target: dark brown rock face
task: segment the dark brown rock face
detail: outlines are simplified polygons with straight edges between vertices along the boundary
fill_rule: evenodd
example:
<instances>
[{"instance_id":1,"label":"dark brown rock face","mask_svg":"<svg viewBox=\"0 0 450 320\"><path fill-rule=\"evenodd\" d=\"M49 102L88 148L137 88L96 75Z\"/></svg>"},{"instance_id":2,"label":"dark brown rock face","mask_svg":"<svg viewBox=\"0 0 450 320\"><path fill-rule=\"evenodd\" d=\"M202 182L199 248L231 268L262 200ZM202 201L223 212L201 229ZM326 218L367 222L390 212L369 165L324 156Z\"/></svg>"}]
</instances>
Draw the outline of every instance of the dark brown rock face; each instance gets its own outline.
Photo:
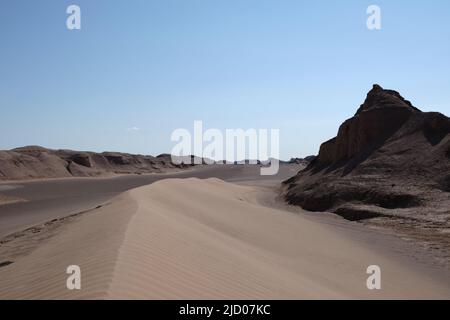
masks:
<instances>
[{"instance_id":1,"label":"dark brown rock face","mask_svg":"<svg viewBox=\"0 0 450 320\"><path fill-rule=\"evenodd\" d=\"M78 153L73 155L68 159L81 166L88 167L90 167L89 168L93 166L93 164L89 155L90 154L84 153Z\"/></svg>"},{"instance_id":2,"label":"dark brown rock face","mask_svg":"<svg viewBox=\"0 0 450 320\"><path fill-rule=\"evenodd\" d=\"M405 108L410 110L421 111L412 105L410 101L404 99L397 91L391 90L384 90L380 85L375 84L372 89L367 95L365 102L360 106L355 115L357 115L365 111L379 108L394 107L400 107Z\"/></svg>"},{"instance_id":3,"label":"dark brown rock face","mask_svg":"<svg viewBox=\"0 0 450 320\"><path fill-rule=\"evenodd\" d=\"M343 123L340 127L336 137L322 144L319 154L308 166L294 177L284 182L284 197L289 203L301 206L309 211L331 211L356 220L378 216L402 216L435 221L448 222L450 218L450 118L435 112L422 112L405 99L396 91L383 89L376 84L354 116Z\"/></svg>"},{"instance_id":4,"label":"dark brown rock face","mask_svg":"<svg viewBox=\"0 0 450 320\"><path fill-rule=\"evenodd\" d=\"M368 93L366 100L354 116L343 123L340 127L337 137L330 140L322 144L317 161L323 164L331 164L343 160L347 160L364 152L370 152L371 150L380 146L399 129L409 118L413 113L420 112L417 108L413 107L410 102L403 99L396 91L388 90L383 90L379 85L374 85L373 89Z\"/></svg>"}]
</instances>

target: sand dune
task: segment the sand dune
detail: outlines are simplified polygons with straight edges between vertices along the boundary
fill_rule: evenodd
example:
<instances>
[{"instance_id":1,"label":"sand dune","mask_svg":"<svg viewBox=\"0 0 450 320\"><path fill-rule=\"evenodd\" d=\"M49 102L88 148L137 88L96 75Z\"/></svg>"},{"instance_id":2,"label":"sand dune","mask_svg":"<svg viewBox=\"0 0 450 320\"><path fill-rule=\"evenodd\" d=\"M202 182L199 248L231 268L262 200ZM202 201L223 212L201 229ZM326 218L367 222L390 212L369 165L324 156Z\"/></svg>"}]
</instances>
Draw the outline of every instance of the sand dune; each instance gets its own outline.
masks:
<instances>
[{"instance_id":1,"label":"sand dune","mask_svg":"<svg viewBox=\"0 0 450 320\"><path fill-rule=\"evenodd\" d=\"M387 298L450 298L449 282L438 282L400 262L369 249L327 225L323 225L299 215L261 205L258 199L260 194L257 187L238 186L215 179L200 180L192 178L162 180L150 185L132 190L115 199L108 205L83 216L73 223L66 224L60 232L30 254L0 269L0 298L21 298L182 299L222 299ZM382 290L372 292L366 288L366 267L377 263L382 269ZM80 265L82 274L82 290L66 290L66 267L73 264Z\"/></svg>"},{"instance_id":2,"label":"sand dune","mask_svg":"<svg viewBox=\"0 0 450 320\"><path fill-rule=\"evenodd\" d=\"M30 254L17 259L14 263L0 269L0 299L96 299L106 297L108 286L111 281L118 251L123 242L124 236L129 220L136 209L135 203L126 193L115 199L113 204L97 210L61 227L56 235L47 240L43 237L33 236L28 240L16 240L19 242L6 243L6 246L16 246L18 251L23 247L38 247ZM66 287L66 270L69 265L79 265L81 269L82 290L69 291Z\"/></svg>"}]
</instances>

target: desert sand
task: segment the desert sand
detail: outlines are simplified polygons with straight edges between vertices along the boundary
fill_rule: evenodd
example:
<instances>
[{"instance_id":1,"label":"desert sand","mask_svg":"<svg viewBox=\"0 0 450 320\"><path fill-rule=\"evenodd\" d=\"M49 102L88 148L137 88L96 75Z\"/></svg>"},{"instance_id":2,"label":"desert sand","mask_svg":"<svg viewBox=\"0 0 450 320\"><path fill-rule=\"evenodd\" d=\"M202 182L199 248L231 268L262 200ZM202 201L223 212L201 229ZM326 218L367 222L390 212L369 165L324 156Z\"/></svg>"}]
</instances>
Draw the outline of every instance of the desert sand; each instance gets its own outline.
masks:
<instances>
[{"instance_id":1,"label":"desert sand","mask_svg":"<svg viewBox=\"0 0 450 320\"><path fill-rule=\"evenodd\" d=\"M116 197L102 207L88 212L65 222L46 239L38 238L31 233L5 244L12 249L20 243L22 249L29 246L30 250L15 258L13 263L0 267L0 298L75 299L263 299L437 298L450 299L449 277L434 278L431 269L425 271L389 253L389 247L376 249L356 240L347 234L343 228L336 228L331 224L321 224L301 214L267 206L261 199L261 187L237 185L213 178L205 180L190 178L186 179L167 179L128 191ZM382 290L368 290L366 286L366 267L373 264L380 265L382 272ZM70 265L79 265L81 269L81 290L67 290L65 269Z\"/></svg>"},{"instance_id":2,"label":"desert sand","mask_svg":"<svg viewBox=\"0 0 450 320\"><path fill-rule=\"evenodd\" d=\"M3 195L0 194L0 205L12 203L14 203L22 201L21 199L10 197Z\"/></svg>"},{"instance_id":3,"label":"desert sand","mask_svg":"<svg viewBox=\"0 0 450 320\"><path fill-rule=\"evenodd\" d=\"M11 199L20 199L24 201L0 205L0 239L10 234L56 219L67 217L80 212L92 209L107 202L116 196L131 189L150 184L162 179L173 178L186 178L195 177L205 179L215 177L231 182L268 180L278 185L282 181L294 175L305 165L293 163L295 164L281 164L278 174L273 176L260 176L260 165L220 165L196 166L182 171L166 173L154 173L138 175L124 175L109 177L78 177L13 181L5 182L0 182L0 194Z\"/></svg>"}]
</instances>

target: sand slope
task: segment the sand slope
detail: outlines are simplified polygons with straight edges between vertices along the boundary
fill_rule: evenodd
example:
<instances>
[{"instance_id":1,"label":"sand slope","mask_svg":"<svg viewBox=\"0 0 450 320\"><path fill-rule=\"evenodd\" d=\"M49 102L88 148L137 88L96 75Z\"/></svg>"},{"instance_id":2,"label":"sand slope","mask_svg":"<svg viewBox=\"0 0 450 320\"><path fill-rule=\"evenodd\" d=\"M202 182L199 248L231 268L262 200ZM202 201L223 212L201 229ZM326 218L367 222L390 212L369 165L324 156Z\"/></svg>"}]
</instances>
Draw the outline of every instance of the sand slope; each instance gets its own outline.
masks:
<instances>
[{"instance_id":1,"label":"sand slope","mask_svg":"<svg viewBox=\"0 0 450 320\"><path fill-rule=\"evenodd\" d=\"M32 246L39 245L32 242L41 242L40 246L30 254L19 259L8 266L0 268L0 299L92 299L105 298L111 280L119 247L123 242L125 232L130 218L137 208L135 203L126 193L114 199L114 203L84 216L73 222L61 227L58 234L47 240L42 240L36 236L30 239L15 244L18 251L24 246ZM66 285L67 276L66 270L69 265L79 265L81 269L81 278L82 290L67 290ZM0 262L4 258L0 256Z\"/></svg>"},{"instance_id":2,"label":"sand slope","mask_svg":"<svg viewBox=\"0 0 450 320\"><path fill-rule=\"evenodd\" d=\"M8 266L0 268L0 298L32 298L181 299L247 299L362 298L450 298L449 283L437 283L403 265L374 252L327 226L288 212L262 206L257 200L258 188L229 184L217 179L200 180L191 178L162 180L151 185L132 190L118 198L109 205L83 217L79 221L67 225L63 231L29 255ZM79 264L82 270L82 291L65 290L65 268L70 264ZM382 267L382 291L369 291L366 287L366 269L371 263Z\"/></svg>"},{"instance_id":3,"label":"sand slope","mask_svg":"<svg viewBox=\"0 0 450 320\"><path fill-rule=\"evenodd\" d=\"M7 196L0 194L0 205L12 203L24 201L23 199Z\"/></svg>"}]
</instances>

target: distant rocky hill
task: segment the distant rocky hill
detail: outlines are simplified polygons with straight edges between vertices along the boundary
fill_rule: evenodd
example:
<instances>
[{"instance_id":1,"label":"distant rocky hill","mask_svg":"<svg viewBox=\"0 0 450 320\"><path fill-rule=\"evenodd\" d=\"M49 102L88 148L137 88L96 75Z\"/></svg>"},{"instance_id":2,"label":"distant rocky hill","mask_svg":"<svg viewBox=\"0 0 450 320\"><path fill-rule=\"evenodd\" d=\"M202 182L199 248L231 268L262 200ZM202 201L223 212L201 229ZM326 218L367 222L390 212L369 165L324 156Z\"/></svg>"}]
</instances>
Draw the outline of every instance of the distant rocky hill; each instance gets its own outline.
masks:
<instances>
[{"instance_id":1,"label":"distant rocky hill","mask_svg":"<svg viewBox=\"0 0 450 320\"><path fill-rule=\"evenodd\" d=\"M311 211L331 211L351 220L360 220L379 217L397 218L414 223L430 223L440 231L444 232L450 225L450 119L441 113L433 112L422 112L405 99L396 91L384 89L375 84L364 102L353 117L347 120L340 126L337 136L321 145L319 154L307 167L292 178L284 182L283 196L290 203Z\"/></svg>"},{"instance_id":2,"label":"distant rocky hill","mask_svg":"<svg viewBox=\"0 0 450 320\"><path fill-rule=\"evenodd\" d=\"M313 155L302 158L292 158L286 163L293 164L300 164L307 165L315 159L315 156L311 156Z\"/></svg>"},{"instance_id":3,"label":"distant rocky hill","mask_svg":"<svg viewBox=\"0 0 450 320\"><path fill-rule=\"evenodd\" d=\"M83 152L68 150L52 150L37 146L28 146L6 151L0 151L0 180L16 180L42 178L83 177L88 177L103 176L113 174L136 174L164 172L168 170L181 169L189 167L191 165L174 165L171 160L171 155L165 154L156 157L113 152L105 152L101 153L89 152Z\"/></svg>"}]
</instances>

